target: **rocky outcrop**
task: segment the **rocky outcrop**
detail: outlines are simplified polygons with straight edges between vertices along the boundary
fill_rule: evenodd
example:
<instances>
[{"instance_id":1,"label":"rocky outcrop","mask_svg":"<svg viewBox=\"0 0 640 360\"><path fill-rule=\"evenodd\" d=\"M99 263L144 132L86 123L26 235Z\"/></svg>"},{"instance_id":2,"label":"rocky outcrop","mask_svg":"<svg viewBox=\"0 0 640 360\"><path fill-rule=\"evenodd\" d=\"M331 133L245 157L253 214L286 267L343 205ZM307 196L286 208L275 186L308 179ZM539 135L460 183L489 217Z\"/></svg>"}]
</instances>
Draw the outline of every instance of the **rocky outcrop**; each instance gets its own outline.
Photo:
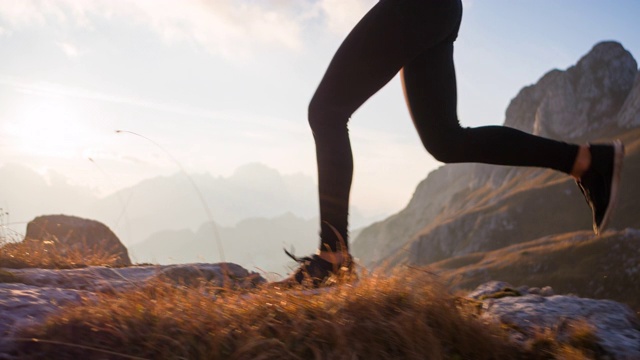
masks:
<instances>
[{"instance_id":1,"label":"rocky outcrop","mask_svg":"<svg viewBox=\"0 0 640 360\"><path fill-rule=\"evenodd\" d=\"M42 241L54 246L62 253L69 251L78 251L86 255L98 254L115 259L110 263L116 266L127 266L131 265L131 261L129 257L127 249L110 229L105 225L95 220L83 219L75 216L59 215L44 215L36 218L28 223L24 241Z\"/></svg>"},{"instance_id":2,"label":"rocky outcrop","mask_svg":"<svg viewBox=\"0 0 640 360\"><path fill-rule=\"evenodd\" d=\"M636 77L635 82L633 88L629 94L619 114L618 121L618 126L621 128L634 128L640 126L640 72Z\"/></svg>"},{"instance_id":3,"label":"rocky outcrop","mask_svg":"<svg viewBox=\"0 0 640 360\"><path fill-rule=\"evenodd\" d=\"M455 256L496 249L515 243L529 241L544 236L590 228L590 213L572 180L561 174L550 170L492 166L480 164L450 164L433 171L417 188L408 206L400 212L363 230L352 244L353 253L367 266L394 265L402 263L425 264ZM640 175L640 158L637 128L640 124L640 83L636 61L619 43L604 42L597 45L574 66L565 71L553 70L542 77L536 84L526 87L513 99L506 112L505 125L526 131L573 142L591 141L603 138L621 137L627 146L620 210L613 227L640 227L640 219L628 214L637 214L640 208L631 200L638 197L637 190L623 184L629 184Z\"/></svg>"},{"instance_id":4,"label":"rocky outcrop","mask_svg":"<svg viewBox=\"0 0 640 360\"><path fill-rule=\"evenodd\" d=\"M617 42L604 42L598 44L574 66L565 71L554 70L546 75L536 84L522 91L512 102L507 111L506 126L512 126L535 134L560 140L568 140L579 141L604 135L619 131L616 119L631 90L638 71L636 62L632 55Z\"/></svg>"},{"instance_id":5,"label":"rocky outcrop","mask_svg":"<svg viewBox=\"0 0 640 360\"><path fill-rule=\"evenodd\" d=\"M190 285L198 285L205 282L217 287L250 288L265 281L260 275L250 272L236 264L222 263L218 264L193 264L162 266L145 266L118 268L92 267L78 269L57 270L41 269L5 269L1 271L12 274L13 283L0 283L0 359L11 359L10 351L16 346L14 336L25 327L42 323L47 316L70 304L79 304L83 301L94 299L99 292L117 292L142 286L153 281L171 281L179 286Z\"/></svg>"},{"instance_id":6,"label":"rocky outcrop","mask_svg":"<svg viewBox=\"0 0 640 360\"><path fill-rule=\"evenodd\" d=\"M523 346L535 347L537 342L543 342L544 332L554 328L554 337L560 342L588 348L600 358L627 359L640 359L640 322L635 314L628 306L612 301L587 299L574 296L553 295L553 291L546 289L546 296L538 289L533 290L526 287L516 288L505 282L493 281L480 286L467 296L482 302L479 316L486 321L501 324L509 333L511 340Z\"/></svg>"}]
</instances>

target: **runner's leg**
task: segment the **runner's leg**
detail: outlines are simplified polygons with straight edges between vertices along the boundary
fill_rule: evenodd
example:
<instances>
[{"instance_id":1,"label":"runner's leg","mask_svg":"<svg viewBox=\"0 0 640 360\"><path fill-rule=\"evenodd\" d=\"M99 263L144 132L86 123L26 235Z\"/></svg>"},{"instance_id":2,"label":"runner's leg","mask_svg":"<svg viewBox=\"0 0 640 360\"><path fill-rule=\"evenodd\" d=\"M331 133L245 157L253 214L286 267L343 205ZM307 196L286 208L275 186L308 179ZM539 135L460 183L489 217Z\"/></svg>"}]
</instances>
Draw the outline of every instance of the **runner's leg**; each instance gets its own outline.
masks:
<instances>
[{"instance_id":1,"label":"runner's leg","mask_svg":"<svg viewBox=\"0 0 640 360\"><path fill-rule=\"evenodd\" d=\"M461 7L459 0L422 1L410 0L381 0L367 13L346 38L334 56L309 106L309 121L315 138L318 173L321 228L320 235L321 239L320 250L340 251L348 248L347 225L350 187L352 179L353 161L347 126L347 122L354 111L395 76L398 71L416 55L454 35L460 23Z\"/></svg>"},{"instance_id":2,"label":"runner's leg","mask_svg":"<svg viewBox=\"0 0 640 360\"><path fill-rule=\"evenodd\" d=\"M453 58L453 42L445 42L422 53L405 66L402 72L403 85L408 106L416 128L425 147L436 159L446 163L477 162L501 165L545 167L561 171L570 174L577 156L579 146L536 136L512 128L501 126L486 126L474 128L464 128L459 125L457 114L456 79Z\"/></svg>"}]
</instances>

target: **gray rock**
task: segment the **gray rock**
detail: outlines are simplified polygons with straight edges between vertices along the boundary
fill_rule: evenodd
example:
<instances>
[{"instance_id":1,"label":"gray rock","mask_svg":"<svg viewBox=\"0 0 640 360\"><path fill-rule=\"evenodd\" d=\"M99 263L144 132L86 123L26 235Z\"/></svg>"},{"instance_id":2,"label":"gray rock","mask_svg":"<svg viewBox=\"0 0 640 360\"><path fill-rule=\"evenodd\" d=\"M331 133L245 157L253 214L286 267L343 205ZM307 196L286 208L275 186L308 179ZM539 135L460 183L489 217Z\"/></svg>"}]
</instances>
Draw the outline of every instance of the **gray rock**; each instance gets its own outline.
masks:
<instances>
[{"instance_id":1,"label":"gray rock","mask_svg":"<svg viewBox=\"0 0 640 360\"><path fill-rule=\"evenodd\" d=\"M21 283L0 283L0 359L12 359L11 352L16 342L11 338L26 326L42 323L45 318L56 311L62 306L72 303L79 303L85 299L94 299L97 292L116 292L142 286L149 281L168 279L182 285L199 285L203 280L219 286L250 288L267 281L258 274L250 272L238 265L230 263L220 264L188 264L161 266L146 266L115 268L103 267L90 267L78 269L53 270L47 269L1 269L10 274Z\"/></svg>"},{"instance_id":2,"label":"gray rock","mask_svg":"<svg viewBox=\"0 0 640 360\"><path fill-rule=\"evenodd\" d=\"M631 90L637 73L637 63L630 53L617 42L603 42L598 44L574 66L558 75L544 90L545 94L536 112L533 133L539 135L560 140L584 139L606 133L617 127L616 118L620 110Z\"/></svg>"},{"instance_id":3,"label":"gray rock","mask_svg":"<svg viewBox=\"0 0 640 360\"><path fill-rule=\"evenodd\" d=\"M552 287L548 286L544 286L540 291L540 295L543 296L552 296L554 295L554 291Z\"/></svg>"},{"instance_id":4,"label":"gray rock","mask_svg":"<svg viewBox=\"0 0 640 360\"><path fill-rule=\"evenodd\" d=\"M522 296L492 297L491 291L498 293L505 288L510 288L510 284L495 281L481 285L468 296L475 299L483 299L481 318L486 321L503 324L503 328L509 329L511 339L515 342L524 346L535 339L536 334L545 329L556 329L558 339L570 339L572 325L582 323L586 323L594 329L597 344L609 355L616 359L640 359L640 322L633 311L628 306L609 300L597 300L581 298L573 296L550 296L546 297L531 294Z\"/></svg>"},{"instance_id":5,"label":"gray rock","mask_svg":"<svg viewBox=\"0 0 640 360\"><path fill-rule=\"evenodd\" d=\"M541 289L538 287L532 287L528 289L528 294L536 295L540 295L541 293Z\"/></svg>"},{"instance_id":6,"label":"gray rock","mask_svg":"<svg viewBox=\"0 0 640 360\"><path fill-rule=\"evenodd\" d=\"M214 284L218 286L230 285L244 287L252 287L267 281L258 274L250 272L242 267L232 263L219 263L217 264L173 265L165 267L159 272L157 276L165 279L169 279L177 284L190 285L197 285L205 282Z\"/></svg>"},{"instance_id":7,"label":"gray rock","mask_svg":"<svg viewBox=\"0 0 640 360\"><path fill-rule=\"evenodd\" d=\"M47 287L40 287L14 283L10 284L0 284L0 358L11 358L8 354L14 347L15 343L12 339L19 330L30 325L39 324L49 315L58 310L61 306L73 303L80 303L83 298L90 298L93 296L90 292L68 289L63 289Z\"/></svg>"},{"instance_id":8,"label":"gray rock","mask_svg":"<svg viewBox=\"0 0 640 360\"><path fill-rule=\"evenodd\" d=\"M618 126L625 128L634 128L640 126L640 73L638 73L635 80L633 88L629 94L627 98L620 111L618 119Z\"/></svg>"},{"instance_id":9,"label":"gray rock","mask_svg":"<svg viewBox=\"0 0 640 360\"><path fill-rule=\"evenodd\" d=\"M480 285L473 291L466 296L476 300L486 296L500 292L507 288L511 288L512 286L506 282L500 281L490 281Z\"/></svg>"},{"instance_id":10,"label":"gray rock","mask_svg":"<svg viewBox=\"0 0 640 360\"><path fill-rule=\"evenodd\" d=\"M251 272L236 264L229 263L207 264L187 264L156 266L142 266L115 268L97 266L78 269L53 270L45 269L3 269L12 274L24 284L41 287L54 287L64 289L86 290L94 292L107 291L120 291L139 286L145 282L157 278L168 279L179 284L190 285L197 285L202 280L215 283L220 286L230 282L237 286L249 287L267 281L258 274Z\"/></svg>"}]
</instances>

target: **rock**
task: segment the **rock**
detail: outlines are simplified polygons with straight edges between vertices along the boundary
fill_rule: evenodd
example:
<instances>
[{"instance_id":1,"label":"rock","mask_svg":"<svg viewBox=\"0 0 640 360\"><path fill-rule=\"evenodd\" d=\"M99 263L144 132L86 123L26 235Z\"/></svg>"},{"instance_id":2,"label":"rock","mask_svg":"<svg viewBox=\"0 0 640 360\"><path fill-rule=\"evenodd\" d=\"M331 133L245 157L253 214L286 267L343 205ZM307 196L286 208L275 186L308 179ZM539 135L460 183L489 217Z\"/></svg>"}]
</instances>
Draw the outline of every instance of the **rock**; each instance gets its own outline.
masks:
<instances>
[{"instance_id":1,"label":"rock","mask_svg":"<svg viewBox=\"0 0 640 360\"><path fill-rule=\"evenodd\" d=\"M624 128L634 128L640 126L640 72L636 77L635 82L633 88L629 94L619 114L618 121L618 126Z\"/></svg>"},{"instance_id":2,"label":"rock","mask_svg":"<svg viewBox=\"0 0 640 360\"><path fill-rule=\"evenodd\" d=\"M528 289L528 294L536 295L540 295L541 293L541 289L538 287L532 287Z\"/></svg>"},{"instance_id":3,"label":"rock","mask_svg":"<svg viewBox=\"0 0 640 360\"><path fill-rule=\"evenodd\" d=\"M162 269L158 275L163 278L168 279L178 284L191 285L197 285L204 282L212 283L218 286L223 286L231 284L245 288L254 286L266 282L259 274L250 272L242 267L232 263L220 263L216 264L194 264L193 266L175 265L168 266Z\"/></svg>"},{"instance_id":4,"label":"rock","mask_svg":"<svg viewBox=\"0 0 640 360\"><path fill-rule=\"evenodd\" d=\"M221 286L226 282L231 281L235 286L250 287L267 281L258 274L249 271L238 265L231 263L221 263L217 264L187 264L156 266L142 266L115 268L98 266L76 269L53 270L47 269L3 269L22 283L33 286L81 290L86 290L94 292L109 291L120 291L139 286L144 283L153 279L168 280L184 285L198 285L203 280Z\"/></svg>"},{"instance_id":5,"label":"rock","mask_svg":"<svg viewBox=\"0 0 640 360\"><path fill-rule=\"evenodd\" d=\"M488 295L494 294L502 291L507 288L511 288L511 285L505 282L501 281L490 281L480 285L473 291L466 296L473 299L479 299Z\"/></svg>"},{"instance_id":6,"label":"rock","mask_svg":"<svg viewBox=\"0 0 640 360\"><path fill-rule=\"evenodd\" d=\"M187 264L164 266L144 266L115 268L107 267L89 267L78 269L52 270L48 269L2 269L15 283L0 283L0 359L15 359L10 353L16 344L12 337L26 326L42 323L46 317L65 305L77 303L95 298L98 292L118 292L142 286L149 282L170 279L184 285L190 284L197 285L203 279L211 282L215 285L223 285L235 288L252 288L267 281L258 274L250 272L240 266L230 263L223 264Z\"/></svg>"},{"instance_id":7,"label":"rock","mask_svg":"<svg viewBox=\"0 0 640 360\"><path fill-rule=\"evenodd\" d=\"M620 132L620 128L628 127L616 123L618 114L628 98L637 74L637 63L631 54L617 42L603 42L598 44L574 66L565 71L553 70L545 75L534 85L522 89L512 101L506 112L505 125L535 134L560 140L584 140L611 132ZM629 115L639 108L631 106ZM633 123L626 120L625 124Z\"/></svg>"},{"instance_id":8,"label":"rock","mask_svg":"<svg viewBox=\"0 0 640 360\"><path fill-rule=\"evenodd\" d=\"M554 294L553 288L549 286L546 286L541 289L540 294L542 296L553 296Z\"/></svg>"},{"instance_id":9,"label":"rock","mask_svg":"<svg viewBox=\"0 0 640 360\"><path fill-rule=\"evenodd\" d=\"M505 288L512 288L508 283L494 281L481 285L468 296L477 299L482 298L481 318L490 322L500 323L510 332L510 336L513 341L524 346L530 345L538 334L544 329L555 329L557 338L570 343L573 330L575 326L587 326L593 329L596 345L614 359L640 359L640 322L634 313L628 306L609 300L597 300L581 298L573 296L552 296L546 297L531 294L522 296L498 297L491 295L498 293Z\"/></svg>"},{"instance_id":10,"label":"rock","mask_svg":"<svg viewBox=\"0 0 640 360\"><path fill-rule=\"evenodd\" d=\"M617 127L616 118L630 91L638 71L636 62L632 55L617 42L603 42L598 44L574 66L558 75L544 90L545 94L536 112L533 133L539 135L560 140L582 140L610 132Z\"/></svg>"},{"instance_id":11,"label":"rock","mask_svg":"<svg viewBox=\"0 0 640 360\"><path fill-rule=\"evenodd\" d=\"M4 356L14 348L15 344L12 338L20 329L32 325L41 323L46 317L54 312L64 305L71 303L80 303L83 298L88 298L92 296L90 292L68 289L63 289L47 287L40 287L21 284L13 283L11 284L0 284L0 358L4 358Z\"/></svg>"},{"instance_id":12,"label":"rock","mask_svg":"<svg viewBox=\"0 0 640 360\"><path fill-rule=\"evenodd\" d=\"M53 244L63 253L70 250L78 250L87 255L95 253L115 256L115 260L109 265L122 266L128 266L132 264L126 248L112 231L106 226L98 221L63 215L47 215L38 217L28 223L25 237L25 241L53 241Z\"/></svg>"}]
</instances>

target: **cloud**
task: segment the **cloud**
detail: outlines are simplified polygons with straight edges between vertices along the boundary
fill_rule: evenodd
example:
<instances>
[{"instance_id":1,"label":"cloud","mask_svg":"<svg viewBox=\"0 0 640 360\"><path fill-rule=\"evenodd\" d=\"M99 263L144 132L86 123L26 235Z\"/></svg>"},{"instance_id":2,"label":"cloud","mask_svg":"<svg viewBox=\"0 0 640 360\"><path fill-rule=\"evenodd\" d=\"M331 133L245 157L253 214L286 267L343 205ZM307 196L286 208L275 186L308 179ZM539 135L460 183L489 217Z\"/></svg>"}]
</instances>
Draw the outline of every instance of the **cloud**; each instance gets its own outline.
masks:
<instances>
[{"instance_id":1,"label":"cloud","mask_svg":"<svg viewBox=\"0 0 640 360\"><path fill-rule=\"evenodd\" d=\"M326 17L326 24L329 30L337 34L345 34L353 28L353 27L376 2L375 0L352 0L348 1L342 0L319 0L319 6Z\"/></svg>"},{"instance_id":2,"label":"cloud","mask_svg":"<svg viewBox=\"0 0 640 360\"><path fill-rule=\"evenodd\" d=\"M5 28L0 28L0 34L29 27L44 27L49 26L65 28L73 27L85 30L95 30L96 25L120 20L145 27L169 44L180 42L192 43L210 53L230 58L246 57L259 50L277 47L294 51L303 47L303 33L306 21L319 17L331 33L345 35L377 0L317 0L311 1L289 0L147 0L125 1L101 0L59 0L55 1L39 0L0 0L0 20ZM67 56L74 57L79 53L65 43L60 43L61 47Z\"/></svg>"},{"instance_id":3,"label":"cloud","mask_svg":"<svg viewBox=\"0 0 640 360\"><path fill-rule=\"evenodd\" d=\"M62 50L67 57L73 59L73 58L77 58L81 53L79 49L74 45L70 43L66 42L57 42L58 47Z\"/></svg>"},{"instance_id":4,"label":"cloud","mask_svg":"<svg viewBox=\"0 0 640 360\"><path fill-rule=\"evenodd\" d=\"M127 7L131 17L148 26L167 42L184 41L194 43L201 46L209 52L221 54L227 57L247 56L257 48L276 46L294 50L301 46L301 26L288 7L278 8L273 1L252 2L233 0L220 0L213 2L191 0L180 2L164 1L162 6L156 1L139 1L135 3L136 8Z\"/></svg>"},{"instance_id":5,"label":"cloud","mask_svg":"<svg viewBox=\"0 0 640 360\"><path fill-rule=\"evenodd\" d=\"M168 43L179 42L187 42L195 44L211 53L233 58L247 56L258 48L275 46L287 49L296 49L301 47L301 24L298 12L299 8L293 1L273 0L254 1L242 0L218 0L214 1L194 0L148 0L126 1L98 0L59 0L54 2L41 0L24 0L18 1L0 0L0 20L13 31L32 26L80 27L86 29L93 29L98 20L112 20L116 19L145 26ZM70 48L64 46L63 50L69 55Z\"/></svg>"}]
</instances>

